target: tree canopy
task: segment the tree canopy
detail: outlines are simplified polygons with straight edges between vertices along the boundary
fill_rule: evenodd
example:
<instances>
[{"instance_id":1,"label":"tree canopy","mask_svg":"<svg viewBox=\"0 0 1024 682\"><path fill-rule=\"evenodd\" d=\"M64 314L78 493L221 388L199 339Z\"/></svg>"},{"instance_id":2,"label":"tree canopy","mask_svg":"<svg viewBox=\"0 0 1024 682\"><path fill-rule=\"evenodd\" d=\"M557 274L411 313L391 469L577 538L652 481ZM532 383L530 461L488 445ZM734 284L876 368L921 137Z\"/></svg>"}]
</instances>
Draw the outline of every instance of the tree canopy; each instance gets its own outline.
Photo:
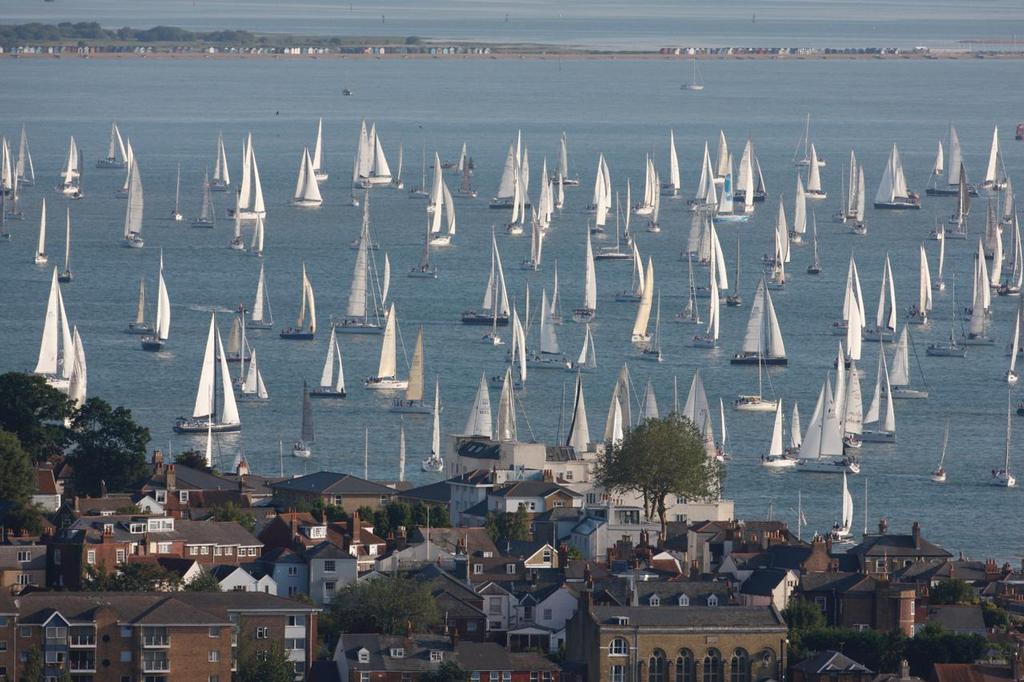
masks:
<instances>
[{"instance_id":1,"label":"tree canopy","mask_svg":"<svg viewBox=\"0 0 1024 682\"><path fill-rule=\"evenodd\" d=\"M485 527L492 540L499 545L509 541L526 541L530 539L531 532L528 513L523 506L515 512L488 512L485 521Z\"/></svg>"},{"instance_id":2,"label":"tree canopy","mask_svg":"<svg viewBox=\"0 0 1024 682\"><path fill-rule=\"evenodd\" d=\"M48 384L43 377L19 372L10 372L0 375L0 428L15 435L23 448L34 461L42 461L50 457L61 454L66 443L67 433L63 422L74 412L72 403L65 394Z\"/></svg>"},{"instance_id":3,"label":"tree canopy","mask_svg":"<svg viewBox=\"0 0 1024 682\"><path fill-rule=\"evenodd\" d=\"M596 472L598 481L610 492L632 492L641 495L648 519L657 514L661 522L663 539L667 528L667 499L669 495L691 499L707 500L716 497L720 489L723 470L719 463L707 456L701 431L688 419L674 413L662 419L648 419L628 431L619 443L609 445L599 457Z\"/></svg>"},{"instance_id":4,"label":"tree canopy","mask_svg":"<svg viewBox=\"0 0 1024 682\"><path fill-rule=\"evenodd\" d=\"M239 637L239 641L237 682L293 682L295 678L295 672L287 653L279 642L274 642L269 648L257 650L247 639Z\"/></svg>"},{"instance_id":5,"label":"tree canopy","mask_svg":"<svg viewBox=\"0 0 1024 682\"><path fill-rule=\"evenodd\" d=\"M384 634L405 634L409 632L423 632L439 621L439 612L428 583L401 576L387 576L353 583L338 592L321 618L321 629L328 643L336 641L338 634L348 632L376 632Z\"/></svg>"},{"instance_id":6,"label":"tree canopy","mask_svg":"<svg viewBox=\"0 0 1024 682\"><path fill-rule=\"evenodd\" d=\"M122 491L130 489L141 481L147 473L146 460L146 450L150 437L148 429L137 424L132 418L131 411L123 407L114 408L100 398L89 398L73 418L70 431L70 439L73 445L68 454L68 460L73 470L73 482L76 494L100 495L101 482L105 482L109 491Z\"/></svg>"},{"instance_id":7,"label":"tree canopy","mask_svg":"<svg viewBox=\"0 0 1024 682\"><path fill-rule=\"evenodd\" d=\"M83 591L148 592L179 588L180 580L178 576L155 564L137 563L127 563L114 572L109 572L102 568L88 567L83 582Z\"/></svg>"},{"instance_id":8,"label":"tree canopy","mask_svg":"<svg viewBox=\"0 0 1024 682\"><path fill-rule=\"evenodd\" d=\"M941 581L929 588L929 603L939 605L972 604L977 602L977 597L972 587L964 580L956 578Z\"/></svg>"}]
</instances>

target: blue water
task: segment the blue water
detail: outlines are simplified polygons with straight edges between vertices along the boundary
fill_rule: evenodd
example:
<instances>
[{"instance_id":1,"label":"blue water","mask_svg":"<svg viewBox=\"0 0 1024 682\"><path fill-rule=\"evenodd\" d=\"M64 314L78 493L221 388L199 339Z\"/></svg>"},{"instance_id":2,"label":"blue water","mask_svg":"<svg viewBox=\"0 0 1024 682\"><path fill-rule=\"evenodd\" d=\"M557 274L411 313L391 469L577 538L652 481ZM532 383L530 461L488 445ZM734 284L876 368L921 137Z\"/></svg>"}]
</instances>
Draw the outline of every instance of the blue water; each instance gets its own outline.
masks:
<instances>
[{"instance_id":1,"label":"blue water","mask_svg":"<svg viewBox=\"0 0 1024 682\"><path fill-rule=\"evenodd\" d=\"M962 41L983 38L1011 41L1024 35L1024 12L1017 0L990 0L981 11L977 4L948 0L822 0L812 3L795 0L738 0L727 3L684 3L673 0L636 0L626 3L609 0L565 0L555 3L539 0L460 0L345 2L322 0L282 3L271 0L136 0L129 4L116 0L58 0L52 3L21 3L4 9L4 22L97 21L107 27L171 25L197 30L232 29L312 35L371 36L415 36L449 40L573 45L601 49L651 49L687 45L817 47L912 46L951 47Z\"/></svg>"},{"instance_id":2,"label":"blue water","mask_svg":"<svg viewBox=\"0 0 1024 682\"><path fill-rule=\"evenodd\" d=\"M26 220L13 224L14 240L0 245L0 370L32 369L37 352L51 269L32 266L40 198L48 197L51 265L61 261L64 200L52 188L72 133L86 156L85 201L72 202L74 282L63 288L69 314L87 345L90 393L127 406L152 431L154 447L201 447L203 439L173 436L173 418L191 412L210 309L229 310L253 298L260 261L226 248L232 225L222 218L214 230L196 230L164 220L173 203L175 167L181 162L184 212L196 213L203 170L213 165L216 134L223 130L236 182L243 134L252 130L268 205L266 267L276 323L290 324L298 308L300 264L305 263L316 291L322 329L347 298L361 211L344 205L360 117L376 120L394 169L399 143L404 144L406 185L418 184L421 145L453 159L464 140L477 163L478 200L458 199L457 245L434 253L441 279L428 281L403 277L421 256L424 204L394 190L373 191L371 227L393 265L392 289L405 346L411 355L417 324L425 327L427 380L441 376L445 432L461 431L480 373L501 371L505 350L479 344L480 329L457 325L459 311L478 306L487 274L490 227L507 221L506 213L488 210L510 138L521 126L536 179L543 157L554 160L561 130L569 134L571 162L582 178L547 235L542 272L526 273L515 266L529 254L529 239L498 236L511 291L521 304L527 280L536 305L558 259L564 311L580 303L587 204L598 152L605 152L618 191L629 176L637 192L647 151L664 167L669 127L675 128L687 195L696 187L701 148L724 128L737 158L747 134L753 135L771 196L746 226L718 226L730 269L738 234L742 242L742 292L749 303L761 254L771 250L777 196L784 194L790 215L795 170L790 162L808 111L820 153L830 161L822 176L830 199L815 204L825 272L817 279L804 275L810 248L795 246L787 290L773 294L790 356L790 367L772 372L772 383L787 405L797 399L806 424L839 342L827 329L840 312L847 259L856 253L869 312L873 316L885 253L892 257L901 312L916 297L917 249L937 218L949 214L952 199L926 199L923 211L902 213L868 211L869 237L856 238L828 220L840 200L840 170L852 146L865 166L871 196L893 141L900 145L910 185L923 190L936 145L950 119L957 123L972 179L982 175L993 123L999 123L1008 173L1024 181L1021 144L1012 140L1022 76L1016 63L984 61L738 61L707 64L703 94L680 92L686 68L662 62L547 61L36 60L6 61L0 75L0 129L11 138L27 122L39 183L25 191ZM860 527L865 479L869 485L870 526L885 514L896 529L920 520L927 537L979 557L1021 555L1022 491L988 488L989 471L1003 459L1006 396L1004 352L1016 300L993 297L995 348L972 348L966 360L925 358L926 344L948 333L952 295L936 294L934 322L914 331L931 399L896 403L900 445L862 449L863 475L851 479ZM596 343L602 371L584 379L593 435L601 434L616 371L629 360L638 392L651 377L663 411L671 407L674 376L682 393L699 366L713 401L756 389L756 371L729 366L728 358L739 347L749 308L723 310L721 349L713 353L688 346L695 328L670 321L684 301L686 266L677 259L691 222L683 201L664 200L661 234L639 234L640 253L653 256L663 300L664 364L640 363L628 339L636 306L612 300L631 281L629 264L599 263ZM370 429L369 476L395 478L399 416L387 413L388 398L361 389L359 378L375 373L380 337L342 337L350 394L348 400L316 403L317 442L312 463L284 458L287 474L327 467L362 474L364 426ZM251 333L272 398L268 405L241 404L243 432L217 439L217 457L225 467L242 451L259 472L278 472L278 440L289 443L299 434L301 381L318 379L326 348L326 333L309 343L284 342L268 331ZM792 516L799 490L812 528L826 528L839 512L839 481L834 477L767 473L755 463L770 439L772 416L727 411L733 453L725 488L741 516ZM146 191L145 250L121 249L124 202L114 196L123 172L95 170L114 117L134 143ZM169 350L161 355L144 354L122 329L133 314L138 278L145 277L153 293L159 248L163 249L173 313ZM519 420L521 438L554 439L565 373L532 369ZM321 210L301 210L288 206L302 145L312 144L317 115L325 118L327 181ZM429 447L429 418L406 416L411 480L424 481L416 462ZM946 274L969 282L974 241L948 243ZM951 420L948 485L930 484L946 418ZM557 330L565 351L577 353L584 329L568 321ZM872 389L877 350L868 344L863 355L865 405ZM970 218L972 235L983 233L983 200ZM1020 447L1013 446L1014 470L1024 474ZM926 241L934 273L937 243ZM214 197L221 217L227 198ZM230 316L218 316L226 337Z\"/></svg>"}]
</instances>

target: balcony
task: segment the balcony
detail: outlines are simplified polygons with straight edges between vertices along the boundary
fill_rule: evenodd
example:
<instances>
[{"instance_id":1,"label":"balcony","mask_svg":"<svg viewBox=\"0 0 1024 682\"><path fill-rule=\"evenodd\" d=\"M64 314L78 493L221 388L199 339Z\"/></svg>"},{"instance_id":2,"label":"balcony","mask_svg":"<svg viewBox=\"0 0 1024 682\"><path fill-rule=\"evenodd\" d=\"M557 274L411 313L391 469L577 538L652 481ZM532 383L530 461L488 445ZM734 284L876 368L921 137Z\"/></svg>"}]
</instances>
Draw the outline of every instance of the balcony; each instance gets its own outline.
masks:
<instances>
[{"instance_id":1,"label":"balcony","mask_svg":"<svg viewBox=\"0 0 1024 682\"><path fill-rule=\"evenodd\" d=\"M69 670L74 673L92 673L96 672L95 658L87 658L79 659L71 658L68 662Z\"/></svg>"},{"instance_id":2,"label":"balcony","mask_svg":"<svg viewBox=\"0 0 1024 682\"><path fill-rule=\"evenodd\" d=\"M95 635L91 634L86 635L73 635L69 637L68 643L70 648L95 648L96 644Z\"/></svg>"},{"instance_id":3,"label":"balcony","mask_svg":"<svg viewBox=\"0 0 1024 682\"><path fill-rule=\"evenodd\" d=\"M146 636L142 638L143 648L170 648L170 635L156 635L154 636Z\"/></svg>"},{"instance_id":4,"label":"balcony","mask_svg":"<svg viewBox=\"0 0 1024 682\"><path fill-rule=\"evenodd\" d=\"M143 661L142 669L144 673L170 673L170 668L169 661L165 659L163 660L159 660Z\"/></svg>"}]
</instances>

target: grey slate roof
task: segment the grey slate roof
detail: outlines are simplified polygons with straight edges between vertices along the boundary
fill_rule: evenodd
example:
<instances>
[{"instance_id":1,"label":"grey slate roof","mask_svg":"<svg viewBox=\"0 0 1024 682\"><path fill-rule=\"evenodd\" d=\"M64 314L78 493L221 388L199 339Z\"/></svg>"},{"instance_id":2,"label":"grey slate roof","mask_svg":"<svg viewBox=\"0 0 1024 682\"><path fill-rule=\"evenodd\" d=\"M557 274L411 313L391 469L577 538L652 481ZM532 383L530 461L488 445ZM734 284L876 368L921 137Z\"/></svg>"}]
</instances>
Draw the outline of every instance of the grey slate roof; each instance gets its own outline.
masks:
<instances>
[{"instance_id":1,"label":"grey slate roof","mask_svg":"<svg viewBox=\"0 0 1024 682\"><path fill-rule=\"evenodd\" d=\"M743 582L740 591L743 594L762 596L770 596L772 593L785 578L788 570L776 568L767 568L765 569L758 569L753 572L748 579Z\"/></svg>"},{"instance_id":2,"label":"grey slate roof","mask_svg":"<svg viewBox=\"0 0 1024 682\"><path fill-rule=\"evenodd\" d=\"M858 672L868 674L874 673L863 665L836 651L825 651L814 655L798 663L793 667L809 674L815 675L820 674Z\"/></svg>"},{"instance_id":3,"label":"grey slate roof","mask_svg":"<svg viewBox=\"0 0 1024 682\"><path fill-rule=\"evenodd\" d=\"M772 607L720 606L716 607L696 606L671 608L647 607L593 606L591 611L597 621L607 628L616 626L616 617L626 616L629 620L629 626L694 629L698 630L720 628L758 630L768 629L785 632L787 628L779 612Z\"/></svg>"},{"instance_id":4,"label":"grey slate roof","mask_svg":"<svg viewBox=\"0 0 1024 682\"><path fill-rule=\"evenodd\" d=\"M274 483L269 486L275 491L280 490L299 493L317 494L386 495L390 496L395 495L396 491L383 485L347 474L326 471L322 471Z\"/></svg>"}]
</instances>

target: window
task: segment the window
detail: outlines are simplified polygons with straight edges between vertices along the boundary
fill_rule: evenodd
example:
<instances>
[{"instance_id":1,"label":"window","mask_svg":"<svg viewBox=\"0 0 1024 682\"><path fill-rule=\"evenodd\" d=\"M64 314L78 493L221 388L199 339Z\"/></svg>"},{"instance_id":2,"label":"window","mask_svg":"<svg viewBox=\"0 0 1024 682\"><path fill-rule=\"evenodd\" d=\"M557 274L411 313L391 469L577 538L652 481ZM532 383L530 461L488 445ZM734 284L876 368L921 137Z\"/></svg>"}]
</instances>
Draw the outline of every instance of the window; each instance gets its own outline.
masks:
<instances>
[{"instance_id":1,"label":"window","mask_svg":"<svg viewBox=\"0 0 1024 682\"><path fill-rule=\"evenodd\" d=\"M67 627L52 626L46 628L45 635L47 640L66 640L67 636Z\"/></svg>"},{"instance_id":2,"label":"window","mask_svg":"<svg viewBox=\"0 0 1024 682\"><path fill-rule=\"evenodd\" d=\"M0 640L0 652L6 652L8 649L7 641L5 640Z\"/></svg>"},{"instance_id":3,"label":"window","mask_svg":"<svg viewBox=\"0 0 1024 682\"><path fill-rule=\"evenodd\" d=\"M128 626L122 626L120 629L120 636L123 638L130 638L132 634L132 629Z\"/></svg>"},{"instance_id":4,"label":"window","mask_svg":"<svg viewBox=\"0 0 1024 682\"><path fill-rule=\"evenodd\" d=\"M395 658L404 658L405 654L404 648L399 647L397 648L391 648L389 652L390 657Z\"/></svg>"},{"instance_id":5,"label":"window","mask_svg":"<svg viewBox=\"0 0 1024 682\"><path fill-rule=\"evenodd\" d=\"M499 682L499 673L496 671L491 671L489 674L489 682Z\"/></svg>"},{"instance_id":6,"label":"window","mask_svg":"<svg viewBox=\"0 0 1024 682\"><path fill-rule=\"evenodd\" d=\"M166 490L156 490L155 493L155 498L156 502L162 504L166 502Z\"/></svg>"},{"instance_id":7,"label":"window","mask_svg":"<svg viewBox=\"0 0 1024 682\"><path fill-rule=\"evenodd\" d=\"M468 621L466 624L466 628L467 632L477 632L477 621Z\"/></svg>"},{"instance_id":8,"label":"window","mask_svg":"<svg viewBox=\"0 0 1024 682\"><path fill-rule=\"evenodd\" d=\"M208 682L219 682L219 675L211 675L209 676L208 677Z\"/></svg>"},{"instance_id":9,"label":"window","mask_svg":"<svg viewBox=\"0 0 1024 682\"><path fill-rule=\"evenodd\" d=\"M212 626L208 628L208 637L213 638L218 638L220 634L220 629L216 626Z\"/></svg>"},{"instance_id":10,"label":"window","mask_svg":"<svg viewBox=\"0 0 1024 682\"><path fill-rule=\"evenodd\" d=\"M470 681L473 682L480 682L481 677L479 671L475 671L471 673Z\"/></svg>"},{"instance_id":11,"label":"window","mask_svg":"<svg viewBox=\"0 0 1024 682\"><path fill-rule=\"evenodd\" d=\"M326 594L331 595L336 591L336 581L327 581L324 585Z\"/></svg>"},{"instance_id":12,"label":"window","mask_svg":"<svg viewBox=\"0 0 1024 682\"><path fill-rule=\"evenodd\" d=\"M92 565L96 563L96 550L88 550L86 554L86 560L88 564Z\"/></svg>"},{"instance_id":13,"label":"window","mask_svg":"<svg viewBox=\"0 0 1024 682\"><path fill-rule=\"evenodd\" d=\"M502 599L499 597L490 597L488 600L488 612L493 615L497 615L502 613Z\"/></svg>"},{"instance_id":14,"label":"window","mask_svg":"<svg viewBox=\"0 0 1024 682\"><path fill-rule=\"evenodd\" d=\"M649 598L649 605L653 607L660 606L660 599L659 595L655 594L651 594Z\"/></svg>"},{"instance_id":15,"label":"window","mask_svg":"<svg viewBox=\"0 0 1024 682\"><path fill-rule=\"evenodd\" d=\"M17 584L20 586L28 585L31 584L31 578L30 574L17 574Z\"/></svg>"},{"instance_id":16,"label":"window","mask_svg":"<svg viewBox=\"0 0 1024 682\"><path fill-rule=\"evenodd\" d=\"M361 648L357 653L358 663L369 663L370 656L370 652L365 648Z\"/></svg>"},{"instance_id":17,"label":"window","mask_svg":"<svg viewBox=\"0 0 1024 682\"><path fill-rule=\"evenodd\" d=\"M690 601L688 595L684 594L681 594L678 599L678 606L685 607L690 605Z\"/></svg>"},{"instance_id":18,"label":"window","mask_svg":"<svg viewBox=\"0 0 1024 682\"><path fill-rule=\"evenodd\" d=\"M719 601L717 595L711 594L707 599L707 606L711 607L715 607L719 605Z\"/></svg>"},{"instance_id":19,"label":"window","mask_svg":"<svg viewBox=\"0 0 1024 682\"><path fill-rule=\"evenodd\" d=\"M203 555L208 555L209 553L209 547L205 545L204 545L200 547L200 554Z\"/></svg>"},{"instance_id":20,"label":"window","mask_svg":"<svg viewBox=\"0 0 1024 682\"><path fill-rule=\"evenodd\" d=\"M233 554L233 547L224 547L223 549L224 555L228 556L232 556Z\"/></svg>"},{"instance_id":21,"label":"window","mask_svg":"<svg viewBox=\"0 0 1024 682\"><path fill-rule=\"evenodd\" d=\"M344 506L344 500L342 495L334 495L333 498L333 505L340 507Z\"/></svg>"},{"instance_id":22,"label":"window","mask_svg":"<svg viewBox=\"0 0 1024 682\"><path fill-rule=\"evenodd\" d=\"M823 612L825 612L827 608L827 598L824 596L815 596L814 601L815 605Z\"/></svg>"},{"instance_id":23,"label":"window","mask_svg":"<svg viewBox=\"0 0 1024 682\"><path fill-rule=\"evenodd\" d=\"M287 575L290 577L296 577L298 574L298 567L294 566L289 566L287 569Z\"/></svg>"},{"instance_id":24,"label":"window","mask_svg":"<svg viewBox=\"0 0 1024 682\"><path fill-rule=\"evenodd\" d=\"M481 564L474 564L473 567L473 571L474 575L481 575L483 572L483 565Z\"/></svg>"},{"instance_id":25,"label":"window","mask_svg":"<svg viewBox=\"0 0 1024 682\"><path fill-rule=\"evenodd\" d=\"M264 626L256 628L256 639L268 639L269 635L269 628Z\"/></svg>"},{"instance_id":26,"label":"window","mask_svg":"<svg viewBox=\"0 0 1024 682\"><path fill-rule=\"evenodd\" d=\"M222 554L222 547L218 545L219 546L214 546L213 551L213 555L216 556L221 556Z\"/></svg>"},{"instance_id":27,"label":"window","mask_svg":"<svg viewBox=\"0 0 1024 682\"><path fill-rule=\"evenodd\" d=\"M294 615L288 615L287 618L287 626L293 626L302 625L298 621L298 617Z\"/></svg>"},{"instance_id":28,"label":"window","mask_svg":"<svg viewBox=\"0 0 1024 682\"><path fill-rule=\"evenodd\" d=\"M65 653L58 651L47 651L45 656L45 660L47 664L63 664L65 657Z\"/></svg>"},{"instance_id":29,"label":"window","mask_svg":"<svg viewBox=\"0 0 1024 682\"><path fill-rule=\"evenodd\" d=\"M609 645L609 656L628 656L628 644L626 640L622 638L614 638Z\"/></svg>"},{"instance_id":30,"label":"window","mask_svg":"<svg viewBox=\"0 0 1024 682\"><path fill-rule=\"evenodd\" d=\"M516 564L512 563L508 563L510 564L506 564L506 573L510 575L512 575L516 573Z\"/></svg>"},{"instance_id":31,"label":"window","mask_svg":"<svg viewBox=\"0 0 1024 682\"><path fill-rule=\"evenodd\" d=\"M131 662L132 658L132 650L122 650L120 653L120 662L125 663Z\"/></svg>"},{"instance_id":32,"label":"window","mask_svg":"<svg viewBox=\"0 0 1024 682\"><path fill-rule=\"evenodd\" d=\"M219 662L220 658L220 654L219 650L208 650L208 662L213 663Z\"/></svg>"},{"instance_id":33,"label":"window","mask_svg":"<svg viewBox=\"0 0 1024 682\"><path fill-rule=\"evenodd\" d=\"M181 490L183 491L179 491L179 502L182 504L187 504L189 500L189 491L185 490Z\"/></svg>"},{"instance_id":34,"label":"window","mask_svg":"<svg viewBox=\"0 0 1024 682\"><path fill-rule=\"evenodd\" d=\"M439 662L443 660L443 652L439 650L430 650L430 658L431 662Z\"/></svg>"},{"instance_id":35,"label":"window","mask_svg":"<svg viewBox=\"0 0 1024 682\"><path fill-rule=\"evenodd\" d=\"M53 550L53 560L54 564L59 565L61 564L61 551L59 548Z\"/></svg>"},{"instance_id":36,"label":"window","mask_svg":"<svg viewBox=\"0 0 1024 682\"><path fill-rule=\"evenodd\" d=\"M254 547L250 547L248 550L248 554L250 557L254 557L258 556L258 548Z\"/></svg>"},{"instance_id":37,"label":"window","mask_svg":"<svg viewBox=\"0 0 1024 682\"><path fill-rule=\"evenodd\" d=\"M664 651L656 648L652 653L649 661L648 678L648 682L668 682L667 673L667 659Z\"/></svg>"},{"instance_id":38,"label":"window","mask_svg":"<svg viewBox=\"0 0 1024 682\"><path fill-rule=\"evenodd\" d=\"M883 559L877 559L875 562L875 568L876 572L884 572L886 567L885 560Z\"/></svg>"},{"instance_id":39,"label":"window","mask_svg":"<svg viewBox=\"0 0 1024 682\"><path fill-rule=\"evenodd\" d=\"M548 621L552 620L553 615L552 610L553 609L543 609L543 620Z\"/></svg>"},{"instance_id":40,"label":"window","mask_svg":"<svg viewBox=\"0 0 1024 682\"><path fill-rule=\"evenodd\" d=\"M618 665L612 665L610 669L610 674L609 678L610 682L625 682L625 666L616 664Z\"/></svg>"},{"instance_id":41,"label":"window","mask_svg":"<svg viewBox=\"0 0 1024 682\"><path fill-rule=\"evenodd\" d=\"M675 682L694 682L694 658L692 652L687 649L681 649L678 654L676 660Z\"/></svg>"},{"instance_id":42,"label":"window","mask_svg":"<svg viewBox=\"0 0 1024 682\"><path fill-rule=\"evenodd\" d=\"M193 547L189 547L189 554L193 556L199 555L198 554L198 547L192 546Z\"/></svg>"},{"instance_id":43,"label":"window","mask_svg":"<svg viewBox=\"0 0 1024 682\"><path fill-rule=\"evenodd\" d=\"M125 562L126 557L126 553L124 549L116 549L116 562L120 564Z\"/></svg>"},{"instance_id":44,"label":"window","mask_svg":"<svg viewBox=\"0 0 1024 682\"><path fill-rule=\"evenodd\" d=\"M707 651L703 661L703 682L723 682L723 664L720 652L716 649L712 648Z\"/></svg>"},{"instance_id":45,"label":"window","mask_svg":"<svg viewBox=\"0 0 1024 682\"><path fill-rule=\"evenodd\" d=\"M31 561L31 552L27 550L19 550L17 553L17 560L22 563Z\"/></svg>"},{"instance_id":46,"label":"window","mask_svg":"<svg viewBox=\"0 0 1024 682\"><path fill-rule=\"evenodd\" d=\"M289 585L288 588L288 596L291 597L295 596L298 592L298 590L297 586L293 585Z\"/></svg>"},{"instance_id":47,"label":"window","mask_svg":"<svg viewBox=\"0 0 1024 682\"><path fill-rule=\"evenodd\" d=\"M370 673L366 672L361 672L360 675L360 682L370 682Z\"/></svg>"},{"instance_id":48,"label":"window","mask_svg":"<svg viewBox=\"0 0 1024 682\"><path fill-rule=\"evenodd\" d=\"M730 682L750 682L750 662L748 653L743 648L737 648L734 652L730 660Z\"/></svg>"},{"instance_id":49,"label":"window","mask_svg":"<svg viewBox=\"0 0 1024 682\"><path fill-rule=\"evenodd\" d=\"M332 573L336 572L336 560L325 560L324 563L324 569L323 569L325 573Z\"/></svg>"},{"instance_id":50,"label":"window","mask_svg":"<svg viewBox=\"0 0 1024 682\"><path fill-rule=\"evenodd\" d=\"M161 542L157 544L157 550L158 554L167 554L171 552L171 542Z\"/></svg>"}]
</instances>

